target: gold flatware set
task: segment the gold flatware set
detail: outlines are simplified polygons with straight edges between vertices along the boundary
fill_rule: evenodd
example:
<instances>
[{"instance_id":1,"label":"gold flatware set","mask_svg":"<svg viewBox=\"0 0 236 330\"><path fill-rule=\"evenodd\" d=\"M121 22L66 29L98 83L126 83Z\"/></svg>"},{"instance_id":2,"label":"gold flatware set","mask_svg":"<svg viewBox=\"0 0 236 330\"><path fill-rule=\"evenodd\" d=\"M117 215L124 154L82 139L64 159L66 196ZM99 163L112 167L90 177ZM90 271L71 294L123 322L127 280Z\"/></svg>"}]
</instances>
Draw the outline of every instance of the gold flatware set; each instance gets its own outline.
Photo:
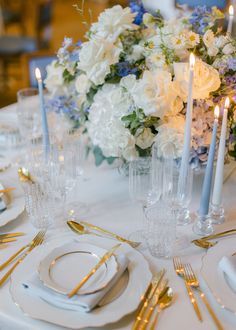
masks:
<instances>
[{"instance_id":1,"label":"gold flatware set","mask_svg":"<svg viewBox=\"0 0 236 330\"><path fill-rule=\"evenodd\" d=\"M199 320L199 321L203 321L203 319L196 300L193 290L196 290L199 294L208 311L218 330L223 330L223 327L220 322L210 304L205 295L201 289L199 282L190 264L188 263L184 264L179 257L174 257L173 260L174 268L177 274L178 275L179 275L183 278L185 285L187 289L188 295L193 306L196 314Z\"/></svg>"},{"instance_id":2,"label":"gold flatware set","mask_svg":"<svg viewBox=\"0 0 236 330\"><path fill-rule=\"evenodd\" d=\"M7 280L14 270L27 256L35 247L41 245L43 242L46 231L41 231L37 233L37 234L28 244L24 246L20 249L3 263L0 266L0 270L2 270L6 267L17 257L25 250L27 251L13 264L13 265L0 280L0 286Z\"/></svg>"},{"instance_id":3,"label":"gold flatware set","mask_svg":"<svg viewBox=\"0 0 236 330\"><path fill-rule=\"evenodd\" d=\"M163 309L168 307L171 303L173 298L173 293L172 289L168 285L168 280L164 278L165 272L163 268L160 272L153 276L153 278L146 291L142 298L140 307L137 314L132 330L144 330L148 328L151 330L154 330L160 313Z\"/></svg>"},{"instance_id":4,"label":"gold flatware set","mask_svg":"<svg viewBox=\"0 0 236 330\"><path fill-rule=\"evenodd\" d=\"M6 243L13 242L17 240L16 237L22 236L25 234L21 232L17 232L15 233L10 233L0 234L0 245Z\"/></svg>"}]
</instances>

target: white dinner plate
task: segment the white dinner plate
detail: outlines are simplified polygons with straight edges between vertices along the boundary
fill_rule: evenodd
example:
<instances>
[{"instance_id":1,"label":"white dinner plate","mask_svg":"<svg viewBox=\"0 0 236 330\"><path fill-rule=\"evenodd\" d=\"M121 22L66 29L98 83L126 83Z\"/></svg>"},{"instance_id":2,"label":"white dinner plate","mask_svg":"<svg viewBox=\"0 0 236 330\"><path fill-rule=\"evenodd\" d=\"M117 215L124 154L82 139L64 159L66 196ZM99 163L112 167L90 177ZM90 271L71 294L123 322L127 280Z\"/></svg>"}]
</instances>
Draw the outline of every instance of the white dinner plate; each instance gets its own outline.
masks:
<instances>
[{"instance_id":1,"label":"white dinner plate","mask_svg":"<svg viewBox=\"0 0 236 330\"><path fill-rule=\"evenodd\" d=\"M141 254L127 244L122 244L119 249L120 253L124 253L129 260L128 269L129 276L127 286L118 294L116 299L100 307L97 307L89 313L77 312L61 309L51 305L40 299L27 294L22 284L30 274L36 270L39 265L40 261L48 251L54 249L61 244L61 240L56 240L48 243L48 245L35 248L21 264L16 269L12 275L10 289L11 295L14 301L22 310L25 314L33 318L49 322L61 326L73 329L80 329L88 327L102 327L107 324L116 322L126 315L134 311L138 307L141 298L149 284L152 276L147 262ZM84 235L80 237L79 241L97 245L105 249L110 249L114 244L114 240L88 235ZM72 240L70 235L69 241Z\"/></svg>"},{"instance_id":2,"label":"white dinner plate","mask_svg":"<svg viewBox=\"0 0 236 330\"><path fill-rule=\"evenodd\" d=\"M25 203L24 194L17 177L14 175L10 175L10 171L6 176L5 172L1 173L0 174L0 181L5 188L9 187L13 187L16 188L16 189L6 194L6 199L7 209L1 213L0 214L0 227L1 227L14 220L23 212L25 207Z\"/></svg>"},{"instance_id":3,"label":"white dinner plate","mask_svg":"<svg viewBox=\"0 0 236 330\"><path fill-rule=\"evenodd\" d=\"M228 281L227 277L219 267L219 262L223 256L229 256L236 251L236 238L231 236L231 238L223 239L216 245L212 248L208 250L203 260L203 265L201 270L201 274L204 280L208 286L213 295L222 308L226 309L236 314L236 294L233 290Z\"/></svg>"},{"instance_id":4,"label":"white dinner plate","mask_svg":"<svg viewBox=\"0 0 236 330\"><path fill-rule=\"evenodd\" d=\"M73 242L56 248L46 255L40 263L38 271L40 280L44 283L44 285L60 293L67 295L89 272L100 260L107 250L95 245L81 242ZM104 288L112 279L118 271L118 266L115 257L113 256L107 260L83 286L78 292L77 294L87 294L94 293Z\"/></svg>"}]
</instances>

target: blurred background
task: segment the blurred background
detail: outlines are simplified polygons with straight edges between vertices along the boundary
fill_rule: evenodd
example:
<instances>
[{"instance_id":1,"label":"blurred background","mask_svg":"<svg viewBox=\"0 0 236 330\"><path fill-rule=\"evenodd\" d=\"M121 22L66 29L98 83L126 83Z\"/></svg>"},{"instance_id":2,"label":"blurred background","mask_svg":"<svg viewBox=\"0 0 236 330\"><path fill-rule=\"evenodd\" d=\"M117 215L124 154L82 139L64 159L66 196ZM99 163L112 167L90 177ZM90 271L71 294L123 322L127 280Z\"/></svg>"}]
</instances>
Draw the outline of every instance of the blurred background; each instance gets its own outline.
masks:
<instances>
[{"instance_id":1,"label":"blurred background","mask_svg":"<svg viewBox=\"0 0 236 330\"><path fill-rule=\"evenodd\" d=\"M29 75L34 71L35 63L41 62L42 67L52 60L61 44L65 35L73 38L75 42L80 40L84 41L84 35L88 28L91 22L96 21L99 14L106 8L118 4L127 7L129 0L124 0L117 1L109 0L5 0L0 0L0 108L16 101L16 92L20 89L35 84L34 78ZM233 1L221 0L145 0L143 2L146 7L152 9L159 8L165 17L168 18L178 15L179 11L189 10L198 5L206 5L211 6L216 5L227 13L228 5ZM83 5L83 14L80 10Z\"/></svg>"}]
</instances>

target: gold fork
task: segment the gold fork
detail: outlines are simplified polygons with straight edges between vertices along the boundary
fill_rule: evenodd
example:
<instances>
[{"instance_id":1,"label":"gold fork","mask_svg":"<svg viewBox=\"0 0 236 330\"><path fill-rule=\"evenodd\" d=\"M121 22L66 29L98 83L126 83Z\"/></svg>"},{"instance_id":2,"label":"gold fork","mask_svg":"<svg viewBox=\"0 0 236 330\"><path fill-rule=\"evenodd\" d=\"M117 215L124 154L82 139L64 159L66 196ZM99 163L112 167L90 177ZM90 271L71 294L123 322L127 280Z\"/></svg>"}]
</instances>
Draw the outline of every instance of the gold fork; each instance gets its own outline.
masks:
<instances>
[{"instance_id":1,"label":"gold fork","mask_svg":"<svg viewBox=\"0 0 236 330\"><path fill-rule=\"evenodd\" d=\"M21 248L14 254L9 258L2 264L0 266L0 271L2 270L12 261L22 252L27 248L29 248L34 244L35 240L36 240L41 237L45 235L45 231L42 231L38 232L36 236L33 238L31 242Z\"/></svg>"},{"instance_id":2,"label":"gold fork","mask_svg":"<svg viewBox=\"0 0 236 330\"><path fill-rule=\"evenodd\" d=\"M31 244L27 251L23 254L23 256L19 258L16 262L8 271L0 280L0 286L7 280L14 270L26 257L36 246L41 245L44 239L45 233L46 233L45 231L40 233L42 234L40 235L34 240L33 244Z\"/></svg>"},{"instance_id":3,"label":"gold fork","mask_svg":"<svg viewBox=\"0 0 236 330\"><path fill-rule=\"evenodd\" d=\"M173 259L173 263L176 274L182 277L183 277L185 285L190 301L191 302L197 316L200 321L203 321L202 316L197 303L193 292L190 285L187 282L185 277L184 276L184 272L183 265L180 258L178 257L174 257Z\"/></svg>"},{"instance_id":4,"label":"gold fork","mask_svg":"<svg viewBox=\"0 0 236 330\"><path fill-rule=\"evenodd\" d=\"M217 329L222 330L223 330L223 328L214 312L207 299L205 295L202 291L200 287L199 282L190 264L185 264L184 267L184 275L188 284L192 287L197 289L203 302L216 325Z\"/></svg>"}]
</instances>

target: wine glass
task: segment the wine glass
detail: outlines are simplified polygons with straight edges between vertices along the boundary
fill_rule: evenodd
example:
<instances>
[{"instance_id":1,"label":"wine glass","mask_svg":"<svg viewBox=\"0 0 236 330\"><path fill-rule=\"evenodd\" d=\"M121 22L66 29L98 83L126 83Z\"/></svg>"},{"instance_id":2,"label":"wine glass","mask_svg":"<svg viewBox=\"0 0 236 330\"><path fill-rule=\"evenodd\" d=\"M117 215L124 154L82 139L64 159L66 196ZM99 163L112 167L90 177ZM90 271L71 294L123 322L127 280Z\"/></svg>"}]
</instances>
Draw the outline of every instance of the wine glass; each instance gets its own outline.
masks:
<instances>
[{"instance_id":1,"label":"wine glass","mask_svg":"<svg viewBox=\"0 0 236 330\"><path fill-rule=\"evenodd\" d=\"M135 202L142 206L142 212L144 209L150 202L149 198L152 190L152 172L151 170L152 166L151 157L140 157L130 162L129 167L129 191L131 199ZM130 239L144 243L145 239L145 225L144 230L140 230L135 232L130 235Z\"/></svg>"}]
</instances>

